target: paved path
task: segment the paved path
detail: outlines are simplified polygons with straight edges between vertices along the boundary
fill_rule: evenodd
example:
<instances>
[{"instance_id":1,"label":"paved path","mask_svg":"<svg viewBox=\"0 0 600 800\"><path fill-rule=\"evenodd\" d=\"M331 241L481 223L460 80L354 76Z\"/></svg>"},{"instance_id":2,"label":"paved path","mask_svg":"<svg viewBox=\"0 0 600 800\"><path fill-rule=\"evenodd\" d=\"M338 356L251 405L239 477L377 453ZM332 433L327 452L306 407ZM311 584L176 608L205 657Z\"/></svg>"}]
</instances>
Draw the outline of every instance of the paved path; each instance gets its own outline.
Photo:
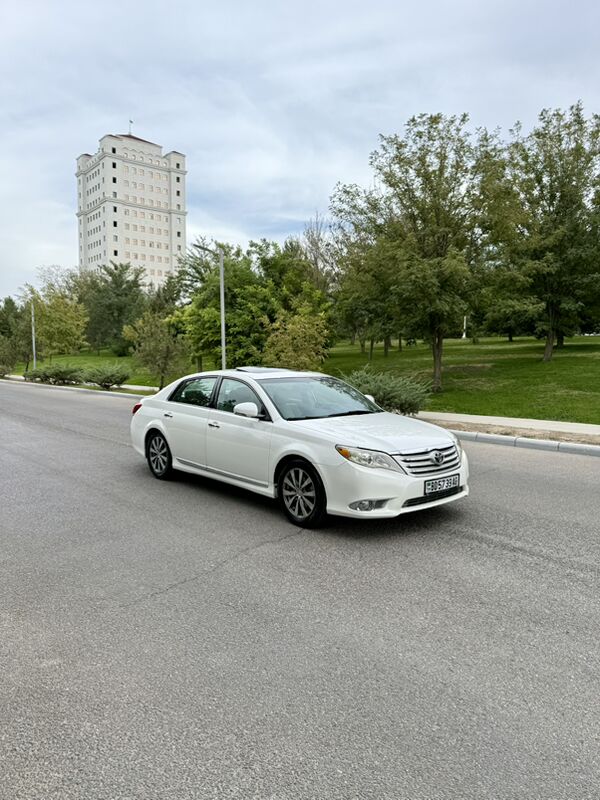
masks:
<instances>
[{"instance_id":1,"label":"paved path","mask_svg":"<svg viewBox=\"0 0 600 800\"><path fill-rule=\"evenodd\" d=\"M466 443L473 471L472 496L464 502L386 522L335 520L324 530L307 532L288 525L271 501L189 475L167 483L156 481L127 443L131 398L0 384L0 391L0 797L4 800L248 800L399 800L599 797L600 551L597 459Z\"/></svg>"},{"instance_id":2,"label":"paved path","mask_svg":"<svg viewBox=\"0 0 600 800\"><path fill-rule=\"evenodd\" d=\"M437 420L449 423L454 423L511 428L562 433L581 434L589 436L600 436L600 425L559 421L504 417L462 414L439 412L424 412L419 412L419 416L425 420Z\"/></svg>"}]
</instances>

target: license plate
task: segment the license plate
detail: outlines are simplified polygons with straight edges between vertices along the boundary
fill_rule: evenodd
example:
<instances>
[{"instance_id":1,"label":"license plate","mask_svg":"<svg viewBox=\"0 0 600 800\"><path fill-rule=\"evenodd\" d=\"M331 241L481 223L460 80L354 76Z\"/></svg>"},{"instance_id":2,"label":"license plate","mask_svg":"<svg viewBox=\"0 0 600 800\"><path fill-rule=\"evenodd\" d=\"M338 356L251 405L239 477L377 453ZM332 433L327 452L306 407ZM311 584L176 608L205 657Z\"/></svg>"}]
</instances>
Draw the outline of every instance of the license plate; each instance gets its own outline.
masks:
<instances>
[{"instance_id":1,"label":"license plate","mask_svg":"<svg viewBox=\"0 0 600 800\"><path fill-rule=\"evenodd\" d=\"M424 490L424 494L426 495L458 487L459 485L459 474L448 476L443 478L433 479L425 481Z\"/></svg>"}]
</instances>

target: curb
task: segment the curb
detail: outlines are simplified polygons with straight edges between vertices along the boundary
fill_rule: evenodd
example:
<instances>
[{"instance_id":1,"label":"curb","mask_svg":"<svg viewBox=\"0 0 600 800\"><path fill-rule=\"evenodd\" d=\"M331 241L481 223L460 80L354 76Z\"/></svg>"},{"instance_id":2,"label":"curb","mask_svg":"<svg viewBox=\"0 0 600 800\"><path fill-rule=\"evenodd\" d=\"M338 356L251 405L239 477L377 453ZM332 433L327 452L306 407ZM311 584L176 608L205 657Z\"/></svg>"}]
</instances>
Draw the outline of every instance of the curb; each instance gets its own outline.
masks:
<instances>
[{"instance_id":1,"label":"curb","mask_svg":"<svg viewBox=\"0 0 600 800\"><path fill-rule=\"evenodd\" d=\"M83 387L65 386L56 386L49 384L21 381L0 378L0 384L23 385L34 387L41 389L48 389L71 392L82 392L94 395L132 399L146 395L140 394L128 393L115 391L97 390Z\"/></svg>"},{"instance_id":2,"label":"curb","mask_svg":"<svg viewBox=\"0 0 600 800\"><path fill-rule=\"evenodd\" d=\"M580 443L538 439L526 437L484 433L484 432L463 431L448 429L461 440L468 441L475 441L483 443L531 449L600 457L600 445L595 445Z\"/></svg>"}]
</instances>

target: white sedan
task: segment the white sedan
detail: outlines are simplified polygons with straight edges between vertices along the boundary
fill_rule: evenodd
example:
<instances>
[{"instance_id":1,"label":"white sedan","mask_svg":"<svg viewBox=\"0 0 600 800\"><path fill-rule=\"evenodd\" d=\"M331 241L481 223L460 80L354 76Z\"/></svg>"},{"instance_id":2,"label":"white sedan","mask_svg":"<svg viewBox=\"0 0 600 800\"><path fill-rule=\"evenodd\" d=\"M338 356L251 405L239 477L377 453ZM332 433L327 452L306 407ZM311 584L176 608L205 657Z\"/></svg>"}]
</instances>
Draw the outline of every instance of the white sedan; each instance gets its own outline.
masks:
<instances>
[{"instance_id":1,"label":"white sedan","mask_svg":"<svg viewBox=\"0 0 600 800\"><path fill-rule=\"evenodd\" d=\"M446 430L418 420L386 412L371 399L339 379L322 374L253 367L195 374L179 379L152 396L143 399L132 408L131 435L134 449L146 458L154 477L166 480L175 469L213 478L277 499L290 521L302 527L316 527L327 513L350 517L389 518L418 509L452 502L468 495L468 461L456 437Z\"/></svg>"}]
</instances>

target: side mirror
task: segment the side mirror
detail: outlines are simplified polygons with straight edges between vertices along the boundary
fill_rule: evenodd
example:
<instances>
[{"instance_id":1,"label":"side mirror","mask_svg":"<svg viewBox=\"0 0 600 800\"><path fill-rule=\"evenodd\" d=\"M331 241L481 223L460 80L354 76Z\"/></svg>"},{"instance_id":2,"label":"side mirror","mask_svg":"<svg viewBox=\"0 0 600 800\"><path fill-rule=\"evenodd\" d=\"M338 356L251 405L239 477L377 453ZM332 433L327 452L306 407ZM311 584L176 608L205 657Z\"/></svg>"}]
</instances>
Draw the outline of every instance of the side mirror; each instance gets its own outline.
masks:
<instances>
[{"instance_id":1,"label":"side mirror","mask_svg":"<svg viewBox=\"0 0 600 800\"><path fill-rule=\"evenodd\" d=\"M255 402L243 402L243 403L239 403L234 406L233 411L234 414L250 418L259 418L259 410Z\"/></svg>"},{"instance_id":2,"label":"side mirror","mask_svg":"<svg viewBox=\"0 0 600 800\"><path fill-rule=\"evenodd\" d=\"M372 402L376 402L374 397L373 396L369 394L368 394L363 395L369 400Z\"/></svg>"}]
</instances>

